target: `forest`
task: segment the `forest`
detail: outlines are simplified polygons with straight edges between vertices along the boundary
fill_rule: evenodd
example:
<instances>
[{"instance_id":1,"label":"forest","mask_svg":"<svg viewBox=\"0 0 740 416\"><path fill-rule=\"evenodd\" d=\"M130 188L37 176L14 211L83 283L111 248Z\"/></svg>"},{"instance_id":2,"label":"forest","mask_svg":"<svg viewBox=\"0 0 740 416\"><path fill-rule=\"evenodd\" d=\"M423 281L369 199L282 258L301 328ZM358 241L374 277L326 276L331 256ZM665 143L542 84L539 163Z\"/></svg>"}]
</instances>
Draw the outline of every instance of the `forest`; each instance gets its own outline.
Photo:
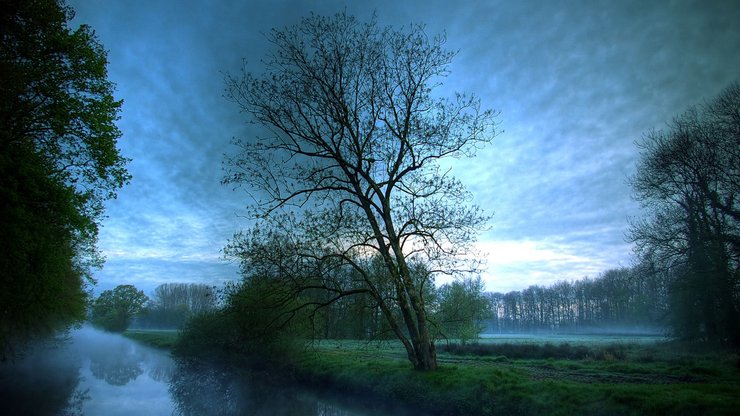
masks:
<instances>
[{"instance_id":1,"label":"forest","mask_svg":"<svg viewBox=\"0 0 740 416\"><path fill-rule=\"evenodd\" d=\"M491 303L492 313L485 330L495 333L524 332L597 333L640 333L667 333L668 293L668 281L665 277L652 275L638 267L609 270L594 278L585 278L571 282L561 281L549 287L532 286L520 291L487 294Z\"/></svg>"}]
</instances>

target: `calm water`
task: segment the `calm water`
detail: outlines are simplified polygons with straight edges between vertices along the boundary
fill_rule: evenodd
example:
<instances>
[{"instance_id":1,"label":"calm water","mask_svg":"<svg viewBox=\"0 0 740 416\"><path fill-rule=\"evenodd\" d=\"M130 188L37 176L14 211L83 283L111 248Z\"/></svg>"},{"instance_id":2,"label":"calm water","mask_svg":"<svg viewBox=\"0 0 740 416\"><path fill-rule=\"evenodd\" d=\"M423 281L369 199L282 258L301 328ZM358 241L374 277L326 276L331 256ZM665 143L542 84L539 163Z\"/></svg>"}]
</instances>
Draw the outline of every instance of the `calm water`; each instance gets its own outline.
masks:
<instances>
[{"instance_id":1,"label":"calm water","mask_svg":"<svg viewBox=\"0 0 740 416\"><path fill-rule=\"evenodd\" d=\"M74 332L66 342L41 346L29 352L23 359L11 364L0 364L0 414L7 415L276 415L331 415L342 416L390 414L411 414L392 407L378 407L361 397L343 397L292 387L277 388L254 378L236 377L228 370L177 362L165 352L143 346L119 335L105 333L89 328L83 328Z\"/></svg>"}]
</instances>

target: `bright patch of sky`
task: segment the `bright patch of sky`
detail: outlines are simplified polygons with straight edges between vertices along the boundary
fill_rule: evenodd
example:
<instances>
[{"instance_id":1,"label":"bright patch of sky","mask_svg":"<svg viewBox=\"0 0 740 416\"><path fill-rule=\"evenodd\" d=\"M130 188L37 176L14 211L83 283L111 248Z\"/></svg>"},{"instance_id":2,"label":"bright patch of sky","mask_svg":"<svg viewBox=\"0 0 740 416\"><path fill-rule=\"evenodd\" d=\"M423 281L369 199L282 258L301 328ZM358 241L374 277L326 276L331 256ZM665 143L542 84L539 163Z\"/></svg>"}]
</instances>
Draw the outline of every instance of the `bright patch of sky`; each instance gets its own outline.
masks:
<instances>
[{"instance_id":1,"label":"bright patch of sky","mask_svg":"<svg viewBox=\"0 0 740 416\"><path fill-rule=\"evenodd\" d=\"M690 106L712 97L740 76L740 9L736 1L688 1L655 2L633 1L374 1L112 1L74 0L69 3L77 12L75 23L91 24L109 53L109 77L118 85L117 96L125 100L120 126L124 134L119 146L125 156L134 159L128 167L135 178L109 204L99 244L108 261L97 275L99 291L130 282L148 292L165 282L202 282L215 285L238 278L237 266L224 260L221 251L233 233L249 224L240 214L248 200L244 193L219 185L223 155L234 152L229 139L254 135L244 116L222 97L224 74L238 72L244 60L257 66L269 46L264 34L272 28L294 24L311 12L328 15L344 10L365 20L375 13L382 24L425 23L428 33L446 32L449 48L459 51L440 93L465 92L479 95L485 106L500 111L500 132L491 148L480 152L474 159L452 161L453 173L468 186L478 204L494 214L490 230L480 235L478 248L487 262L482 274L489 291L505 291L598 275L601 271L631 264L631 247L624 240L628 217L640 215L626 180L633 171L638 155L634 142L651 129L660 128Z\"/></svg>"}]
</instances>

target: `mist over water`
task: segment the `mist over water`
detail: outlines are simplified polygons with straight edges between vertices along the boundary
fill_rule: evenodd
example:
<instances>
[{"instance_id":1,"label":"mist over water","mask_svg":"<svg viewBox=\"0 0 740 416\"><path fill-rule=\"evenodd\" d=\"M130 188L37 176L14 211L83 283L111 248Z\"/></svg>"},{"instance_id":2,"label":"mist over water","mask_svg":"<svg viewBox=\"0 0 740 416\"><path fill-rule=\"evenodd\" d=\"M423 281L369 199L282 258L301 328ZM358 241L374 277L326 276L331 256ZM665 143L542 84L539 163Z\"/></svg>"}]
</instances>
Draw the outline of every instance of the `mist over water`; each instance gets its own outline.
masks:
<instances>
[{"instance_id":1,"label":"mist over water","mask_svg":"<svg viewBox=\"0 0 740 416\"><path fill-rule=\"evenodd\" d=\"M4 410L10 414L28 414L49 415L53 414L110 415L156 415L171 414L173 406L169 396L168 386L174 367L174 361L165 353L139 345L119 335L105 333L88 327L74 331L67 340L36 345L17 361L3 364L0 368L0 395Z\"/></svg>"},{"instance_id":2,"label":"mist over water","mask_svg":"<svg viewBox=\"0 0 740 416\"><path fill-rule=\"evenodd\" d=\"M276 386L259 377L227 368L219 368L203 364L183 362L171 358L167 352L146 347L120 335L102 332L89 327L84 327L71 333L67 339L37 345L27 351L21 359L0 364L0 415L202 415L331 415L342 416L391 414L396 415L411 414L402 409L390 408L362 397L339 397L326 392L309 390L295 386Z\"/></svg>"}]
</instances>

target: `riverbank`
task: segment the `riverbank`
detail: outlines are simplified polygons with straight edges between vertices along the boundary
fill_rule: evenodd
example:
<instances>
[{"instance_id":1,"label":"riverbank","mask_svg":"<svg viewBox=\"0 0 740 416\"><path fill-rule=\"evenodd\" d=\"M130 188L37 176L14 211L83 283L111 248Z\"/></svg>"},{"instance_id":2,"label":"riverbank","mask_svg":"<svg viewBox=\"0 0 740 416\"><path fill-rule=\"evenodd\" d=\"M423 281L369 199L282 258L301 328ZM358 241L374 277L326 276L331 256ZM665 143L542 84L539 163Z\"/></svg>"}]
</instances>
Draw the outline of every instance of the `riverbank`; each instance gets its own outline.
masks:
<instances>
[{"instance_id":1,"label":"riverbank","mask_svg":"<svg viewBox=\"0 0 740 416\"><path fill-rule=\"evenodd\" d=\"M414 372L399 346L392 342L324 341L314 343L295 359L282 375L303 384L382 402L398 402L422 412L450 415L525 414L551 415L594 414L662 414L682 415L709 414L736 414L740 404L740 375L737 353L717 350L693 350L677 343L631 344L602 344L595 347L543 344L538 347L510 344L486 348L439 350L440 369L432 372ZM132 335L143 342L167 343L170 334Z\"/></svg>"},{"instance_id":2,"label":"riverbank","mask_svg":"<svg viewBox=\"0 0 740 416\"><path fill-rule=\"evenodd\" d=\"M159 330L137 329L129 329L122 333L122 335L128 338L152 347L171 350L175 345L179 336L179 330Z\"/></svg>"}]
</instances>

